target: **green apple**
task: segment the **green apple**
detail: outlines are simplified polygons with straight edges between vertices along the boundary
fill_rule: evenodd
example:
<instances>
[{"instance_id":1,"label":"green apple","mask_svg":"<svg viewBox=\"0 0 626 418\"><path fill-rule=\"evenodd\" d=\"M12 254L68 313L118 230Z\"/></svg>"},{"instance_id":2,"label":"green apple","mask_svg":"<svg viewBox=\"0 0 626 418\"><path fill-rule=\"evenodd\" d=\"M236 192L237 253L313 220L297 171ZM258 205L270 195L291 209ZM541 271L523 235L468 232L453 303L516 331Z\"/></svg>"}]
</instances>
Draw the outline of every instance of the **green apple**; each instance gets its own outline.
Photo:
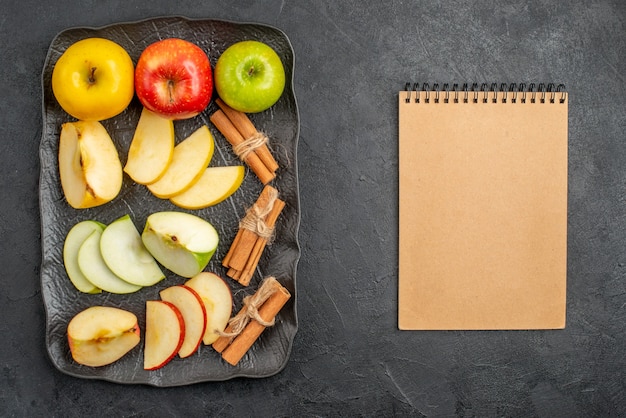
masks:
<instances>
[{"instance_id":1,"label":"green apple","mask_svg":"<svg viewBox=\"0 0 626 418\"><path fill-rule=\"evenodd\" d=\"M231 107L242 112L255 113L263 111L275 104L282 95L285 85L285 73L283 65L279 56L270 46L259 41L248 40L238 42L228 47L220 56L217 61L214 72L215 84L216 91L222 100Z\"/></svg>"},{"instance_id":2,"label":"green apple","mask_svg":"<svg viewBox=\"0 0 626 418\"><path fill-rule=\"evenodd\" d=\"M84 275L92 284L101 289L108 292L118 294L126 294L135 292L141 289L141 286L131 284L123 280L117 276L109 269L101 255L100 248L100 239L103 231L98 230L94 230L86 239L81 246L78 252L78 264L81 271Z\"/></svg>"},{"instance_id":3,"label":"green apple","mask_svg":"<svg viewBox=\"0 0 626 418\"><path fill-rule=\"evenodd\" d=\"M195 215L183 212L170 211L152 213L147 219L142 235L144 245L154 258L166 268L178 275L187 278L192 277L200 272L206 267L218 246L219 239L217 231L209 222Z\"/></svg>"},{"instance_id":4,"label":"green apple","mask_svg":"<svg viewBox=\"0 0 626 418\"><path fill-rule=\"evenodd\" d=\"M64 266L70 280L76 289L82 292L91 294L100 293L102 290L90 282L84 275L80 269L78 263L78 253L81 246L89 235L96 230L103 231L106 225L93 220L86 220L77 223L69 231L64 242L63 253Z\"/></svg>"},{"instance_id":5,"label":"green apple","mask_svg":"<svg viewBox=\"0 0 626 418\"><path fill-rule=\"evenodd\" d=\"M151 286L166 278L155 260L143 245L140 235L128 213L107 226L102 233L100 240L100 250L103 260L112 272L126 282L140 286Z\"/></svg>"}]
</instances>

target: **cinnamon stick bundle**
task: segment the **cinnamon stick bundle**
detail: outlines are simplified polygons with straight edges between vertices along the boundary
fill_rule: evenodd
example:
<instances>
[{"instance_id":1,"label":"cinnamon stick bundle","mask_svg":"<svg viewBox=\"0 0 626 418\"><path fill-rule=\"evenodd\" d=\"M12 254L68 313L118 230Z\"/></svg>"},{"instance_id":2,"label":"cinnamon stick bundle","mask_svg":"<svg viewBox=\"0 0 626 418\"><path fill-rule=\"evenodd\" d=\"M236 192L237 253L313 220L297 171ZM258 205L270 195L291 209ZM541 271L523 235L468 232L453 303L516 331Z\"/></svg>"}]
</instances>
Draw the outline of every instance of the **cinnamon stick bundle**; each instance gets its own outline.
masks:
<instances>
[{"instance_id":1,"label":"cinnamon stick bundle","mask_svg":"<svg viewBox=\"0 0 626 418\"><path fill-rule=\"evenodd\" d=\"M235 153L240 159L246 163L262 182L265 185L275 178L277 170L279 166L270 151L267 145L268 137L262 133L258 132L256 128L246 114L231 108L218 98L216 101L220 109L210 116L210 120L223 135L232 146Z\"/></svg>"},{"instance_id":2,"label":"cinnamon stick bundle","mask_svg":"<svg viewBox=\"0 0 626 418\"><path fill-rule=\"evenodd\" d=\"M263 252L268 242L272 238L275 224L286 203L278 198L278 191L271 186L266 185L254 204L247 212L245 217L241 220L238 231L229 250L222 261L222 265L228 268L227 275L245 286L249 284Z\"/></svg>"},{"instance_id":3,"label":"cinnamon stick bundle","mask_svg":"<svg viewBox=\"0 0 626 418\"><path fill-rule=\"evenodd\" d=\"M233 366L237 364L257 340L266 328L274 325L275 317L290 298L291 294L275 278L270 276L265 279L254 294L245 298L243 306L239 312L230 321L223 333L211 346L221 354L223 359Z\"/></svg>"}]
</instances>

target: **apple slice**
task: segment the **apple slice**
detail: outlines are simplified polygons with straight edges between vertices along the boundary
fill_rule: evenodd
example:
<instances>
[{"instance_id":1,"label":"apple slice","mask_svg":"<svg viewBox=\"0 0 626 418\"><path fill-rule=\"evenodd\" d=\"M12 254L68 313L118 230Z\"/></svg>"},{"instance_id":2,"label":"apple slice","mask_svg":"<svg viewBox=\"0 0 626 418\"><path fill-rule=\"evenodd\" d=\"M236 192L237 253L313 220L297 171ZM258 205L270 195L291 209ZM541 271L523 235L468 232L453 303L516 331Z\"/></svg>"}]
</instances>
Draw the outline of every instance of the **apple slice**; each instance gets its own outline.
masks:
<instances>
[{"instance_id":1,"label":"apple slice","mask_svg":"<svg viewBox=\"0 0 626 418\"><path fill-rule=\"evenodd\" d=\"M118 360L140 343L140 329L136 316L131 312L117 308L102 306L92 306L75 315L69 322L67 330L68 343L73 359L80 364L93 367L98 367L110 364Z\"/></svg>"},{"instance_id":2,"label":"apple slice","mask_svg":"<svg viewBox=\"0 0 626 418\"><path fill-rule=\"evenodd\" d=\"M84 275L80 269L78 263L78 254L80 247L91 233L97 230L104 231L105 225L101 223L93 220L86 220L77 223L69 231L64 242L63 253L64 266L70 280L76 289L82 292L91 294L100 293L102 290L90 282Z\"/></svg>"},{"instance_id":3,"label":"apple slice","mask_svg":"<svg viewBox=\"0 0 626 418\"><path fill-rule=\"evenodd\" d=\"M102 124L96 121L77 121L64 123L61 128L58 157L60 181L64 194L69 205L77 209L94 207L111 201L118 195L122 187L123 175L122 168L117 149L108 133Z\"/></svg>"},{"instance_id":4,"label":"apple slice","mask_svg":"<svg viewBox=\"0 0 626 418\"><path fill-rule=\"evenodd\" d=\"M182 358L188 357L197 351L202 341L205 332L207 319L206 316L205 306L201 298L196 291L189 287L184 285L175 285L162 290L160 294L161 299L171 303L178 308L183 318L185 326L185 335L183 343L177 354Z\"/></svg>"},{"instance_id":5,"label":"apple slice","mask_svg":"<svg viewBox=\"0 0 626 418\"><path fill-rule=\"evenodd\" d=\"M203 344L209 345L216 341L219 337L218 333L225 329L232 313L233 302L231 289L223 278L213 273L207 272L202 272L186 281L184 285L194 289L200 296L205 305L207 321L206 329L203 338Z\"/></svg>"},{"instance_id":6,"label":"apple slice","mask_svg":"<svg viewBox=\"0 0 626 418\"><path fill-rule=\"evenodd\" d=\"M175 357L183 343L185 334L185 326L183 318L179 310L170 302L159 300L146 301L146 319L144 357L144 370L153 370L158 369L164 366Z\"/></svg>"},{"instance_id":7,"label":"apple slice","mask_svg":"<svg viewBox=\"0 0 626 418\"><path fill-rule=\"evenodd\" d=\"M78 265L85 278L95 286L107 292L118 294L124 294L136 292L143 287L131 284L123 280L114 274L108 267L102 257L100 249L100 239L103 232L99 230L94 230L85 240L78 250Z\"/></svg>"},{"instance_id":8,"label":"apple slice","mask_svg":"<svg viewBox=\"0 0 626 418\"><path fill-rule=\"evenodd\" d=\"M200 217L188 213L172 211L155 212L148 216L142 235L142 239L145 246L155 259L165 267L177 275L188 278L194 276L205 268L213 255L218 245L219 239L218 233L210 223Z\"/></svg>"},{"instance_id":9,"label":"apple slice","mask_svg":"<svg viewBox=\"0 0 626 418\"><path fill-rule=\"evenodd\" d=\"M186 190L181 193L170 198L170 201L177 206L188 209L199 209L215 205L221 202L230 196L239 188L243 181L245 173L245 168L241 165L235 166L211 167L206 168L199 180Z\"/></svg>"},{"instance_id":10,"label":"apple slice","mask_svg":"<svg viewBox=\"0 0 626 418\"><path fill-rule=\"evenodd\" d=\"M151 286L165 278L158 264L144 246L139 233L128 214L119 218L107 226L102 233L100 240L100 252L106 264L113 273L125 281L138 286Z\"/></svg>"},{"instance_id":11,"label":"apple slice","mask_svg":"<svg viewBox=\"0 0 626 418\"><path fill-rule=\"evenodd\" d=\"M136 182L140 184L149 184L155 182L164 174L172 159L173 155L175 140L173 121L165 118L143 107L143 109L139 120L130 146L126 163L123 170Z\"/></svg>"},{"instance_id":12,"label":"apple slice","mask_svg":"<svg viewBox=\"0 0 626 418\"><path fill-rule=\"evenodd\" d=\"M213 155L214 149L214 140L212 135L207 126L204 125L195 131L187 138L175 146L172 160L165 173L159 180L147 186L150 191L157 197L165 199L180 193L188 188L199 179L205 169L208 165Z\"/></svg>"}]
</instances>

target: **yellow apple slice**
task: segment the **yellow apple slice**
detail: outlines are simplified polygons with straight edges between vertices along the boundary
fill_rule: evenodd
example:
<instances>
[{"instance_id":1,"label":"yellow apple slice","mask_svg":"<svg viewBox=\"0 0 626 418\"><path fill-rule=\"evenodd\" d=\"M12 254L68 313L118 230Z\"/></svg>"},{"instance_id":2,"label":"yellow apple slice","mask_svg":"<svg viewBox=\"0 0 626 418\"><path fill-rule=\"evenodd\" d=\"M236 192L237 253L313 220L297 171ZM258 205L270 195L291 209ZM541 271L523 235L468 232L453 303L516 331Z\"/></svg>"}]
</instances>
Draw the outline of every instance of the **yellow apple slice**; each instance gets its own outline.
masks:
<instances>
[{"instance_id":1,"label":"yellow apple slice","mask_svg":"<svg viewBox=\"0 0 626 418\"><path fill-rule=\"evenodd\" d=\"M121 189L123 178L122 167L117 149L110 136L102 124L96 121L78 121L64 123L61 128L58 159L61 185L68 204L77 209L94 207L111 201L118 195Z\"/></svg>"},{"instance_id":2,"label":"yellow apple slice","mask_svg":"<svg viewBox=\"0 0 626 418\"><path fill-rule=\"evenodd\" d=\"M164 366L175 357L183 343L185 332L185 327L183 318L179 310L170 302L159 300L146 301L146 315L145 336L144 359L144 370L155 370Z\"/></svg>"},{"instance_id":3,"label":"yellow apple slice","mask_svg":"<svg viewBox=\"0 0 626 418\"><path fill-rule=\"evenodd\" d=\"M68 324L67 333L69 347L73 358L77 363L88 366L95 367L103 366L117 361L135 347L140 341L140 330L136 316L130 312L117 308L102 306L93 306L82 311L73 317Z\"/></svg>"},{"instance_id":4,"label":"yellow apple slice","mask_svg":"<svg viewBox=\"0 0 626 418\"><path fill-rule=\"evenodd\" d=\"M192 186L183 192L170 198L172 203L182 208L189 209L200 209L215 205L221 202L230 196L239 188L243 181L245 173L245 168L241 165L235 166L211 167L206 168L199 180L195 182Z\"/></svg>"},{"instance_id":5,"label":"yellow apple slice","mask_svg":"<svg viewBox=\"0 0 626 418\"><path fill-rule=\"evenodd\" d=\"M164 174L172 159L174 148L175 138L173 121L165 118L143 107L143 109L139 120L130 146L126 163L123 170L136 182L140 184L149 184L155 182Z\"/></svg>"},{"instance_id":6,"label":"yellow apple slice","mask_svg":"<svg viewBox=\"0 0 626 418\"><path fill-rule=\"evenodd\" d=\"M209 163L213 155L214 149L214 140L212 135L207 126L204 125L195 131L187 138L175 146L171 162L166 171L160 179L146 187L156 196L160 198L165 199L180 193L190 187L194 182L198 180Z\"/></svg>"}]
</instances>

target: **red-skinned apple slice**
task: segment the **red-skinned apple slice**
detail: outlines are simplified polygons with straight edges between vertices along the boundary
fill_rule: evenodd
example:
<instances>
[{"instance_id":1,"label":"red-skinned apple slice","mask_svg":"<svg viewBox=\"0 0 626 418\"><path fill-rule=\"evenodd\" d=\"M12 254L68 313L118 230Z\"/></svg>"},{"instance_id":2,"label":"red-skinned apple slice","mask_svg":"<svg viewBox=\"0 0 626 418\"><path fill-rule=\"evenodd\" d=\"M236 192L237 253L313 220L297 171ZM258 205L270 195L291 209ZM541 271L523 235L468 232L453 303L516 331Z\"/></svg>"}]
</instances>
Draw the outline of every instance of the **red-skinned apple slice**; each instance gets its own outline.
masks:
<instances>
[{"instance_id":1,"label":"red-skinned apple slice","mask_svg":"<svg viewBox=\"0 0 626 418\"><path fill-rule=\"evenodd\" d=\"M136 316L130 312L117 308L102 306L93 306L82 311L73 317L68 324L67 333L69 347L73 358L77 363L93 367L103 366L117 361L136 346L140 341L140 330Z\"/></svg>"},{"instance_id":2,"label":"red-skinned apple slice","mask_svg":"<svg viewBox=\"0 0 626 418\"><path fill-rule=\"evenodd\" d=\"M183 343L185 332L185 325L182 315L175 305L169 302L160 300L152 300L146 302L146 316L145 335L144 358L144 370L155 370L164 366L175 357Z\"/></svg>"},{"instance_id":3,"label":"red-skinned apple slice","mask_svg":"<svg viewBox=\"0 0 626 418\"><path fill-rule=\"evenodd\" d=\"M209 345L219 338L218 332L224 331L232 313L232 291L224 279L214 273L206 272L201 272L184 283L185 285L195 290L200 296L205 306L207 321L206 329L203 338L203 344Z\"/></svg>"},{"instance_id":4,"label":"red-skinned apple slice","mask_svg":"<svg viewBox=\"0 0 626 418\"><path fill-rule=\"evenodd\" d=\"M204 304L201 298L196 291L189 287L184 285L175 285L162 290L160 294L161 299L175 305L181 313L185 324L185 335L183 343L177 354L182 358L188 357L197 351L202 341L206 327L206 312Z\"/></svg>"}]
</instances>

